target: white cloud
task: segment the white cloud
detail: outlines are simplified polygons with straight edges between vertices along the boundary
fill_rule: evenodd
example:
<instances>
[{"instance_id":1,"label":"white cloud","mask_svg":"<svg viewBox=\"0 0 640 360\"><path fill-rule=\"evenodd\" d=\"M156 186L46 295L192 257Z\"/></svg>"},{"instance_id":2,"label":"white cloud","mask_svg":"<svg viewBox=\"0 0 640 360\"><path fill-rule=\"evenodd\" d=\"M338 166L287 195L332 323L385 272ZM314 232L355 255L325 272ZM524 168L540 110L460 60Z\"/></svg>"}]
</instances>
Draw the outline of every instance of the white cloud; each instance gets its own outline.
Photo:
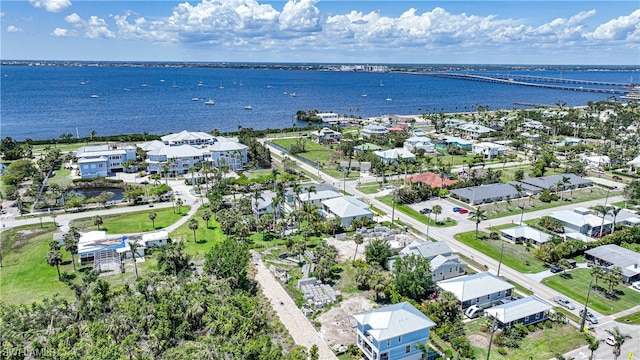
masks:
<instances>
[{"instance_id":1,"label":"white cloud","mask_svg":"<svg viewBox=\"0 0 640 360\"><path fill-rule=\"evenodd\" d=\"M29 0L31 5L37 8L44 8L48 12L61 12L72 6L71 0Z\"/></svg>"},{"instance_id":2,"label":"white cloud","mask_svg":"<svg viewBox=\"0 0 640 360\"><path fill-rule=\"evenodd\" d=\"M292 0L287 2L279 16L279 28L286 31L307 32L313 32L321 30L319 10L315 5L318 0Z\"/></svg>"},{"instance_id":3,"label":"white cloud","mask_svg":"<svg viewBox=\"0 0 640 360\"><path fill-rule=\"evenodd\" d=\"M83 22L80 16L76 13L72 13L64 18L65 21L70 24L74 25L81 26Z\"/></svg>"},{"instance_id":4,"label":"white cloud","mask_svg":"<svg viewBox=\"0 0 640 360\"><path fill-rule=\"evenodd\" d=\"M590 35L591 39L602 40L627 40L635 42L640 42L640 8L627 16L621 16L597 27Z\"/></svg>"},{"instance_id":5,"label":"white cloud","mask_svg":"<svg viewBox=\"0 0 640 360\"><path fill-rule=\"evenodd\" d=\"M91 39L102 38L107 38L109 39L116 38L116 34L110 30L105 20L96 16L92 16L87 20L83 19L76 13L72 13L64 18L65 21L70 24L79 29L84 29L84 36ZM66 34L71 34L67 32L64 36L72 36ZM59 35L55 35L55 29L54 31L53 36L61 36ZM74 30L73 35L76 35Z\"/></svg>"},{"instance_id":6,"label":"white cloud","mask_svg":"<svg viewBox=\"0 0 640 360\"><path fill-rule=\"evenodd\" d=\"M68 37L77 36L77 34L75 30L70 30L62 28L56 28L50 35L57 37Z\"/></svg>"},{"instance_id":7,"label":"white cloud","mask_svg":"<svg viewBox=\"0 0 640 360\"><path fill-rule=\"evenodd\" d=\"M8 32L13 33L19 33L23 31L21 28L11 25L6 28L7 33Z\"/></svg>"}]
</instances>

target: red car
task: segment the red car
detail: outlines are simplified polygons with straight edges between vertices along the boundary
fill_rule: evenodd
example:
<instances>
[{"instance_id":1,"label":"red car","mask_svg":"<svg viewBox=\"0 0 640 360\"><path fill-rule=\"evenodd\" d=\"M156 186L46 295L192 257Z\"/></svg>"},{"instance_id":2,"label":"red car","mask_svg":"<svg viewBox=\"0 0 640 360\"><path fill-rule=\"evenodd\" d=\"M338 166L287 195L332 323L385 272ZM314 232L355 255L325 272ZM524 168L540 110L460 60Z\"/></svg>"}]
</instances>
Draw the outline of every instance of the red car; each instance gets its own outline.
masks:
<instances>
[{"instance_id":1,"label":"red car","mask_svg":"<svg viewBox=\"0 0 640 360\"><path fill-rule=\"evenodd\" d=\"M469 211L468 210L463 208L464 209L461 209L457 212L460 214L467 214Z\"/></svg>"}]
</instances>

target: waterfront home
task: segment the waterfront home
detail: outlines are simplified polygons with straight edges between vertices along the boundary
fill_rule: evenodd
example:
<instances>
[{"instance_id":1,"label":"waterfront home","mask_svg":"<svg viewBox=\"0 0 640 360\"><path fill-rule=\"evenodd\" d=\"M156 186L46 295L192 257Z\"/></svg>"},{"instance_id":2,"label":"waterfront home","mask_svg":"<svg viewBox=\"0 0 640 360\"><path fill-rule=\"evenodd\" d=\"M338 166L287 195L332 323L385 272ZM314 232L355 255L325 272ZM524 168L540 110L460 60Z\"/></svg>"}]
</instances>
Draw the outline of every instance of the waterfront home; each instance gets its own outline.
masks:
<instances>
[{"instance_id":1,"label":"waterfront home","mask_svg":"<svg viewBox=\"0 0 640 360\"><path fill-rule=\"evenodd\" d=\"M598 237L611 232L612 225L612 221L599 217L590 213L590 210L582 207L579 207L572 210L563 210L552 212L548 215L553 219L560 221L563 224L565 233L577 232L592 237Z\"/></svg>"},{"instance_id":2,"label":"waterfront home","mask_svg":"<svg viewBox=\"0 0 640 360\"><path fill-rule=\"evenodd\" d=\"M425 345L429 342L430 328L437 325L407 301L366 312L353 315L357 323L356 330L356 345L362 352L363 358L369 360L417 360L422 359L421 345Z\"/></svg>"},{"instance_id":3,"label":"waterfront home","mask_svg":"<svg viewBox=\"0 0 640 360\"><path fill-rule=\"evenodd\" d=\"M336 217L340 219L342 227L350 227L353 220L359 220L365 218L369 219L371 222L373 219L373 213L370 209L369 205L358 198L351 196L341 196L321 201L322 209L321 214L328 218Z\"/></svg>"},{"instance_id":4,"label":"waterfront home","mask_svg":"<svg viewBox=\"0 0 640 360\"><path fill-rule=\"evenodd\" d=\"M533 228L527 225L523 225L510 228L500 230L501 236L507 240L515 244L526 243L532 244L534 246L539 246L547 242L551 239L551 235L541 231Z\"/></svg>"},{"instance_id":5,"label":"waterfront home","mask_svg":"<svg viewBox=\"0 0 640 360\"><path fill-rule=\"evenodd\" d=\"M442 144L444 144L444 148L451 146L455 146L470 150L472 146L472 142L453 136L444 136L439 142ZM439 147L443 149L443 146Z\"/></svg>"},{"instance_id":6,"label":"waterfront home","mask_svg":"<svg viewBox=\"0 0 640 360\"><path fill-rule=\"evenodd\" d=\"M495 130L476 123L465 123L456 127L457 131L458 130L470 138L475 139L479 138L481 136L495 131Z\"/></svg>"},{"instance_id":7,"label":"waterfront home","mask_svg":"<svg viewBox=\"0 0 640 360\"><path fill-rule=\"evenodd\" d=\"M233 139L217 136L213 144L202 147L204 160L211 162L213 166L217 167L226 166L235 171L240 170L247 163L248 159L247 151L248 147Z\"/></svg>"},{"instance_id":8,"label":"waterfront home","mask_svg":"<svg viewBox=\"0 0 640 360\"><path fill-rule=\"evenodd\" d=\"M147 170L149 174L160 174L164 173L166 168L169 174L175 175L180 174L184 174L188 172L190 168L204 161L204 155L203 151L191 145L177 145L175 146L164 146L147 152L148 159L146 161L148 166Z\"/></svg>"},{"instance_id":9,"label":"waterfront home","mask_svg":"<svg viewBox=\"0 0 640 360\"><path fill-rule=\"evenodd\" d=\"M451 292L458 300L463 310L473 305L485 308L493 306L503 299L507 299L511 297L514 286L498 277L488 272L483 272L472 275L459 277L438 282L437 284L442 290Z\"/></svg>"},{"instance_id":10,"label":"waterfront home","mask_svg":"<svg viewBox=\"0 0 640 360\"><path fill-rule=\"evenodd\" d=\"M501 145L493 143L487 142L482 142L478 143L472 144L472 155L481 155L485 158L491 159L496 157L505 155L505 147Z\"/></svg>"},{"instance_id":11,"label":"waterfront home","mask_svg":"<svg viewBox=\"0 0 640 360\"><path fill-rule=\"evenodd\" d=\"M384 135L388 134L388 132L387 128L383 126L378 123L372 123L363 127L363 128L360 133L364 137L369 137L373 135Z\"/></svg>"},{"instance_id":12,"label":"waterfront home","mask_svg":"<svg viewBox=\"0 0 640 360\"><path fill-rule=\"evenodd\" d=\"M410 177L405 180L415 184L425 185L429 186L433 188L447 187L457 183L457 180L451 180L447 178L444 178L437 174L432 172L427 172L419 174Z\"/></svg>"},{"instance_id":13,"label":"waterfront home","mask_svg":"<svg viewBox=\"0 0 640 360\"><path fill-rule=\"evenodd\" d=\"M373 153L379 157L383 162L388 163L396 163L400 158L405 159L411 159L415 158L415 154L403 148L393 148L395 149L375 151Z\"/></svg>"},{"instance_id":14,"label":"waterfront home","mask_svg":"<svg viewBox=\"0 0 640 360\"><path fill-rule=\"evenodd\" d=\"M437 281L444 280L460 276L466 273L464 268L467 264L456 255L452 254L452 250L447 243L443 241L437 242L414 242L401 250L397 256L390 257L386 265L388 269L392 270L395 260L399 257L411 255L416 255L429 260L432 277L432 281Z\"/></svg>"},{"instance_id":15,"label":"waterfront home","mask_svg":"<svg viewBox=\"0 0 640 360\"><path fill-rule=\"evenodd\" d=\"M494 184L484 185L450 190L451 196L465 202L474 205L506 200L515 199L522 195L518 193L518 192L512 185L504 183L498 183Z\"/></svg>"},{"instance_id":16,"label":"waterfront home","mask_svg":"<svg viewBox=\"0 0 640 360\"><path fill-rule=\"evenodd\" d=\"M162 141L165 145L171 146L190 145L203 145L212 144L216 141L214 136L210 134L203 132L192 132L184 130L180 132L167 135L161 137Z\"/></svg>"},{"instance_id":17,"label":"waterfront home","mask_svg":"<svg viewBox=\"0 0 640 360\"><path fill-rule=\"evenodd\" d=\"M316 131L311 132L311 139L316 142L322 144L337 143L341 138L342 134L329 128L326 127Z\"/></svg>"},{"instance_id":18,"label":"waterfront home","mask_svg":"<svg viewBox=\"0 0 640 360\"><path fill-rule=\"evenodd\" d=\"M495 319L500 328L510 327L516 324L530 325L547 320L549 311L553 306L535 296L530 296L508 302L490 308L485 310L487 317Z\"/></svg>"},{"instance_id":19,"label":"waterfront home","mask_svg":"<svg viewBox=\"0 0 640 360\"><path fill-rule=\"evenodd\" d=\"M120 144L111 144L88 146L81 147L77 150L76 155L81 178L91 178L106 177L115 172L120 172L124 170L124 163L129 160L136 160L136 147L122 143Z\"/></svg>"},{"instance_id":20,"label":"waterfront home","mask_svg":"<svg viewBox=\"0 0 640 360\"><path fill-rule=\"evenodd\" d=\"M409 138L405 140L403 144L403 148L409 151L414 151L419 149L423 149L426 153L434 153L436 150L436 148L429 138L423 136L419 137L415 136Z\"/></svg>"},{"instance_id":21,"label":"waterfront home","mask_svg":"<svg viewBox=\"0 0 640 360\"><path fill-rule=\"evenodd\" d=\"M608 271L618 266L622 271L622 279L626 284L640 280L640 254L631 250L622 247L614 244L607 244L585 251L585 259L588 261L594 262L596 266L600 266L604 268Z\"/></svg>"},{"instance_id":22,"label":"waterfront home","mask_svg":"<svg viewBox=\"0 0 640 360\"><path fill-rule=\"evenodd\" d=\"M580 139L568 137L564 139L555 143L555 146L559 146L557 147L564 146L574 146L581 143L583 141Z\"/></svg>"}]
</instances>

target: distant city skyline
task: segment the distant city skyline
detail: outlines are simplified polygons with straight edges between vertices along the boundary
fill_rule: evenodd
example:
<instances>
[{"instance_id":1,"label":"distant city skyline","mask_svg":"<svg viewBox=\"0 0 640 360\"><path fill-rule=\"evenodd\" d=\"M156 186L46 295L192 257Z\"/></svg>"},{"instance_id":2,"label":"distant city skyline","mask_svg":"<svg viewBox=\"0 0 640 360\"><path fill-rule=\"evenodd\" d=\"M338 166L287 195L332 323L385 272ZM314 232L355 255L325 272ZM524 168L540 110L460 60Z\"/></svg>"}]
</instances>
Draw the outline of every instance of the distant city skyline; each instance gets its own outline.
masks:
<instances>
[{"instance_id":1,"label":"distant city skyline","mask_svg":"<svg viewBox=\"0 0 640 360\"><path fill-rule=\"evenodd\" d=\"M640 9L638 1L367 1L306 0L274 1L239 0L165 1L21 0L3 1L0 13L2 43L1 54L3 60L154 61L267 62L469 64L539 64L640 65Z\"/></svg>"}]
</instances>

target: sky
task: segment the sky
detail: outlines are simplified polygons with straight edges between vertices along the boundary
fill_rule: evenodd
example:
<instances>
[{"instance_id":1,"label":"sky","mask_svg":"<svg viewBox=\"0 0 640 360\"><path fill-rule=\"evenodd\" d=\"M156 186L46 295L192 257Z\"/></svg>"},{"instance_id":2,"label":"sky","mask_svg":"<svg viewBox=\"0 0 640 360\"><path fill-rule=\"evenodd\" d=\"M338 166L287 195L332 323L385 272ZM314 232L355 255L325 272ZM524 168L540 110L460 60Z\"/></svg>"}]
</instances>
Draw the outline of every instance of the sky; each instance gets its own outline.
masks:
<instances>
[{"instance_id":1,"label":"sky","mask_svg":"<svg viewBox=\"0 0 640 360\"><path fill-rule=\"evenodd\" d=\"M7 60L159 61L246 62L380 63L427 64L539 64L640 65L640 4L639 0L567 1L512 0L508 1L449 1L293 0L286 1L240 0L161 1L26 0L10 1L1 0L0 5L0 59Z\"/></svg>"}]
</instances>

